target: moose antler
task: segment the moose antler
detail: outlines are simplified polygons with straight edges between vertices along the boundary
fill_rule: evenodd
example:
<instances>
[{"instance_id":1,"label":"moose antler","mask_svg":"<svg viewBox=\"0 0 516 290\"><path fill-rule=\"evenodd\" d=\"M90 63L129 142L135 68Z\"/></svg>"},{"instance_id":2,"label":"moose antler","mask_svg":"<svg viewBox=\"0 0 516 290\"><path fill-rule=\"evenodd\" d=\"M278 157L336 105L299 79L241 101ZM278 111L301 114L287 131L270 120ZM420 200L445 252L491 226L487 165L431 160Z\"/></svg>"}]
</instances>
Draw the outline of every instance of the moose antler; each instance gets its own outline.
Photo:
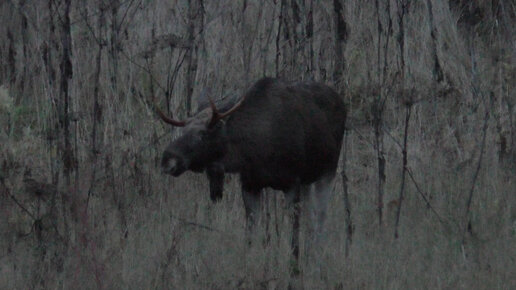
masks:
<instances>
[{"instance_id":1,"label":"moose antler","mask_svg":"<svg viewBox=\"0 0 516 290\"><path fill-rule=\"evenodd\" d=\"M218 111L214 102L210 96L208 96L208 97L213 114L209 124L208 127L212 127L213 126L220 120L226 117L231 114L239 108L242 104L246 97L242 97L240 101L235 104L232 108L223 113L221 113Z\"/></svg>"},{"instance_id":2,"label":"moose antler","mask_svg":"<svg viewBox=\"0 0 516 290\"><path fill-rule=\"evenodd\" d=\"M187 124L186 123L185 121L179 121L167 116L164 112L159 109L159 107L156 102L155 97L153 99L154 106L158 114L162 119L165 122L171 125L179 127L183 127Z\"/></svg>"}]
</instances>

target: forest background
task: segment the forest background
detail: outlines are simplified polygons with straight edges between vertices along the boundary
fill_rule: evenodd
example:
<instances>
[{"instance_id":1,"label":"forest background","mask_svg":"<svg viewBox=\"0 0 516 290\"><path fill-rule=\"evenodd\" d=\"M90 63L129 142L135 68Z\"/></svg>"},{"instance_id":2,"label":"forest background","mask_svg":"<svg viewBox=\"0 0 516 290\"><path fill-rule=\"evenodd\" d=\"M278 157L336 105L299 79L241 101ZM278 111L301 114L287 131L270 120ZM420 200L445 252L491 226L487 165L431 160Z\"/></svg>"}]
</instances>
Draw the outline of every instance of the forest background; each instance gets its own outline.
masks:
<instances>
[{"instance_id":1,"label":"forest background","mask_svg":"<svg viewBox=\"0 0 516 290\"><path fill-rule=\"evenodd\" d=\"M154 96L163 109L181 119L195 112L207 91L215 99L240 97L253 82L265 75L293 81L317 80L336 88L348 105L348 124L334 193L328 211L327 238L320 264L301 257L301 278L306 288L384 288L507 289L516 287L516 37L516 4L514 0L341 0L325 1L303 0L114 0L49 0L43 1L3 0L0 7L0 289L91 288L117 289L167 288L286 288L290 275L290 226L282 195L269 189L263 200L263 220L250 250L244 242L244 213L237 177L227 177L223 201L211 204L206 177L189 173L178 179L160 174L159 163L164 146L181 132L158 121L152 102Z\"/></svg>"}]
</instances>

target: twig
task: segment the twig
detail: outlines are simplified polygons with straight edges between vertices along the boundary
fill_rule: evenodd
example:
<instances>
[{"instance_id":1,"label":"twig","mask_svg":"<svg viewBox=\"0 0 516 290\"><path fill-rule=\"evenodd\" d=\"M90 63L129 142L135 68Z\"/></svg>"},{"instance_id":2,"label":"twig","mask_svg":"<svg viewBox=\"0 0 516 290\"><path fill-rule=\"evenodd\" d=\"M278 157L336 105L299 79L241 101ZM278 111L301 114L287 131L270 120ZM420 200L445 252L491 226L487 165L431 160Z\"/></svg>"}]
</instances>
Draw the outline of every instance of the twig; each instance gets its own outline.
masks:
<instances>
[{"instance_id":1,"label":"twig","mask_svg":"<svg viewBox=\"0 0 516 290\"><path fill-rule=\"evenodd\" d=\"M374 148L375 144L374 144L367 139L369 138L367 138L360 132L358 128L354 127L351 127L353 128L349 128L357 134L359 138L360 138L368 144Z\"/></svg>"},{"instance_id":2,"label":"twig","mask_svg":"<svg viewBox=\"0 0 516 290\"><path fill-rule=\"evenodd\" d=\"M169 216L181 222L182 224L199 228L214 232L215 232L227 235L227 233L218 229L202 224L190 221L172 214Z\"/></svg>"},{"instance_id":3,"label":"twig","mask_svg":"<svg viewBox=\"0 0 516 290\"><path fill-rule=\"evenodd\" d=\"M393 142L395 142L396 145L401 149L403 149L403 146L402 145L385 127L382 127L383 132L387 134L387 136L391 138Z\"/></svg>"},{"instance_id":4,"label":"twig","mask_svg":"<svg viewBox=\"0 0 516 290\"><path fill-rule=\"evenodd\" d=\"M10 191L8 187L5 184L3 179L0 179L0 183L4 188L7 195L17 204L19 208L34 220L34 221L38 219L20 202L18 200Z\"/></svg>"},{"instance_id":5,"label":"twig","mask_svg":"<svg viewBox=\"0 0 516 290\"><path fill-rule=\"evenodd\" d=\"M430 203L424 192L420 187L418 183L412 173L412 172L408 166L407 166L406 170L409 175L409 176L416 188L418 192L422 197L426 204L436 216L440 222L441 223L446 226L449 226L449 220L448 223L444 220ZM398 147L403 150L403 145L385 128L383 128L385 134L386 132L387 136L389 136Z\"/></svg>"},{"instance_id":6,"label":"twig","mask_svg":"<svg viewBox=\"0 0 516 290\"><path fill-rule=\"evenodd\" d=\"M468 230L470 222L471 222L469 215L470 213L472 200L476 183L481 166L482 161L484 153L487 132L488 126L488 122L490 115L490 109L492 106L493 98L491 98L491 106L486 108L483 127L483 133L482 140L480 146L480 150L479 157L473 178L468 198L466 205L465 222L462 238L462 244L464 244L465 235Z\"/></svg>"},{"instance_id":7,"label":"twig","mask_svg":"<svg viewBox=\"0 0 516 290\"><path fill-rule=\"evenodd\" d=\"M120 50L121 55L125 57L128 61L137 67L145 72L147 72L151 80L152 81L156 83L159 88L163 91L166 91L166 89L162 86L158 80L156 80L151 71L150 71L144 66L138 63L129 56L124 50Z\"/></svg>"},{"instance_id":8,"label":"twig","mask_svg":"<svg viewBox=\"0 0 516 290\"><path fill-rule=\"evenodd\" d=\"M99 47L105 46L105 40L100 37L102 36L97 37L93 28L89 22L88 21L88 17L87 12L82 11L81 12L79 8L79 13L84 20L87 30L88 30Z\"/></svg>"},{"instance_id":9,"label":"twig","mask_svg":"<svg viewBox=\"0 0 516 290\"><path fill-rule=\"evenodd\" d=\"M415 179L413 175L411 170L407 167L406 170L410 178L418 191L425 202L427 206L435 215L438 219L441 224L448 226L448 225L435 209L430 203L424 192L421 189L419 185Z\"/></svg>"},{"instance_id":10,"label":"twig","mask_svg":"<svg viewBox=\"0 0 516 290\"><path fill-rule=\"evenodd\" d=\"M157 145L159 141L165 137L168 137L170 133L166 132L156 138L151 138L154 139L149 142L147 142L143 145L140 145L140 146L136 151L135 150L136 154L140 154L142 152L147 149L155 149L149 145Z\"/></svg>"},{"instance_id":11,"label":"twig","mask_svg":"<svg viewBox=\"0 0 516 290\"><path fill-rule=\"evenodd\" d=\"M135 0L129 0L131 1L128 6L128 7L125 12L117 28L116 27L117 33L120 32L121 28L122 27L125 20L127 16L129 11ZM121 7L121 5L117 8L117 9Z\"/></svg>"},{"instance_id":12,"label":"twig","mask_svg":"<svg viewBox=\"0 0 516 290\"><path fill-rule=\"evenodd\" d=\"M75 25L80 23L81 22L87 20L81 17L77 17L77 19L73 19L76 17L70 17L72 18L71 23L71 25ZM134 0L128 0L120 2L117 8L117 9L123 6L130 1L134 2L132 1ZM92 17L97 15L103 12L99 11L103 9L101 7L101 9L97 11L90 14L89 17Z\"/></svg>"}]
</instances>

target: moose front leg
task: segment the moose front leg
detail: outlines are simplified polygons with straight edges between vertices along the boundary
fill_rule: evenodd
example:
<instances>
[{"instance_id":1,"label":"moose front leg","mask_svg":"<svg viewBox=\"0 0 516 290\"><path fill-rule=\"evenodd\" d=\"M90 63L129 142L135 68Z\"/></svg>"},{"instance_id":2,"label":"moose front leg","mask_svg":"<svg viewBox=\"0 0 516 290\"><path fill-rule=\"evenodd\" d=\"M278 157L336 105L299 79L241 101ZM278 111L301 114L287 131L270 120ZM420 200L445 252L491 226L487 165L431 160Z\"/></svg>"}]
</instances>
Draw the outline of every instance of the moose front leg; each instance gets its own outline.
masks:
<instances>
[{"instance_id":1,"label":"moose front leg","mask_svg":"<svg viewBox=\"0 0 516 290\"><path fill-rule=\"evenodd\" d=\"M223 195L224 177L224 166L218 163L214 163L207 167L206 172L209 181L210 189L210 197L213 202L221 201Z\"/></svg>"}]
</instances>

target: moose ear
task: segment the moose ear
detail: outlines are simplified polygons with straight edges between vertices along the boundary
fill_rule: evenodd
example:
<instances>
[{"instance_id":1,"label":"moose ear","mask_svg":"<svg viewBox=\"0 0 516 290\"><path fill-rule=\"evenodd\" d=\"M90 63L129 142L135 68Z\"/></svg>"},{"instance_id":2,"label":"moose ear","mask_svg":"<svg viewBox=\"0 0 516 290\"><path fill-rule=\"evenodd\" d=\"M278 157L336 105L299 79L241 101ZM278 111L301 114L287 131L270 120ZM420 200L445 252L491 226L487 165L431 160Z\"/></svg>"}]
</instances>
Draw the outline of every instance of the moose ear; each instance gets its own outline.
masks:
<instances>
[{"instance_id":1,"label":"moose ear","mask_svg":"<svg viewBox=\"0 0 516 290\"><path fill-rule=\"evenodd\" d=\"M210 121L207 125L208 132L213 132L221 128L224 124L225 126L225 120L223 119L219 119L221 120L214 120L216 121L210 120Z\"/></svg>"},{"instance_id":2,"label":"moose ear","mask_svg":"<svg viewBox=\"0 0 516 290\"><path fill-rule=\"evenodd\" d=\"M197 110L200 111L210 106L209 99L209 95L211 94L211 90L208 88L203 88L196 98L195 98L197 102Z\"/></svg>"}]
</instances>

